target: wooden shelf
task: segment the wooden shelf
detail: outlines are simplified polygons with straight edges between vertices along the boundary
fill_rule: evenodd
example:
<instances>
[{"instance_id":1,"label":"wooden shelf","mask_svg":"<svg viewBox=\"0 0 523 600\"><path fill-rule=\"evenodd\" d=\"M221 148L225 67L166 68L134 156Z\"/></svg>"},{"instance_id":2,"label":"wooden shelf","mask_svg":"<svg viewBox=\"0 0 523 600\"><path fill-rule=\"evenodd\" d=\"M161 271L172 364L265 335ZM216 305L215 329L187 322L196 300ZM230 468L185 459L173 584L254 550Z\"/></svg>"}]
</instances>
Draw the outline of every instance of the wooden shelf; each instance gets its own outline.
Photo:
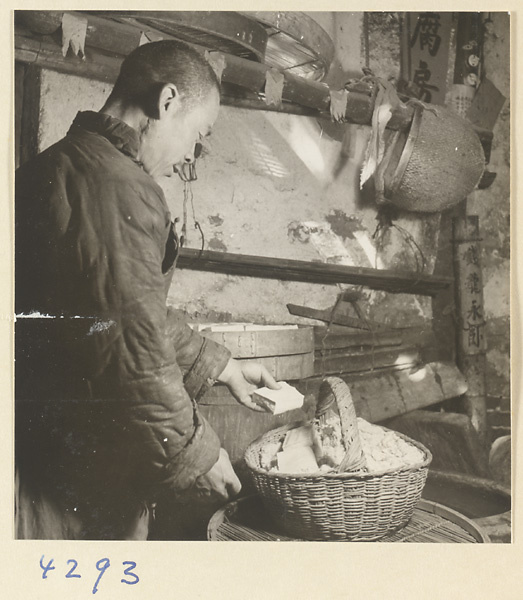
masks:
<instances>
[{"instance_id":1,"label":"wooden shelf","mask_svg":"<svg viewBox=\"0 0 523 600\"><path fill-rule=\"evenodd\" d=\"M321 284L349 284L366 286L372 289L391 292L433 296L453 283L452 278L434 276L422 273L355 267L318 262L313 262L212 251L202 251L182 247L178 261L178 268L212 272L233 275Z\"/></svg>"}]
</instances>

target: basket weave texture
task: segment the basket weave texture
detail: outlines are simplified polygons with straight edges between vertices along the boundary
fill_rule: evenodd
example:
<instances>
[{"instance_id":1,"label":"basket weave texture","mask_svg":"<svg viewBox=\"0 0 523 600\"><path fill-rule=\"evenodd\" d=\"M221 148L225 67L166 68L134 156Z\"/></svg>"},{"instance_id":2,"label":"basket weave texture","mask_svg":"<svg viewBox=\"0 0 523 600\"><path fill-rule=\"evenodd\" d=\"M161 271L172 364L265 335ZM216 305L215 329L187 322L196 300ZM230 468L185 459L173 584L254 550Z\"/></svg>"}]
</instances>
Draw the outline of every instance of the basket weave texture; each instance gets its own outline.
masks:
<instances>
[{"instance_id":1,"label":"basket weave texture","mask_svg":"<svg viewBox=\"0 0 523 600\"><path fill-rule=\"evenodd\" d=\"M348 473L297 474L293 475L267 471L260 466L260 449L267 443L282 441L289 430L300 424L294 423L269 431L250 444L245 453L245 460L255 485L269 514L278 528L292 537L310 540L371 541L376 540L405 525L411 517L414 509L420 498L427 477L428 467L432 459L430 452L418 442L396 432L394 433L423 451L425 458L420 464L378 474Z\"/></svg>"},{"instance_id":2,"label":"basket weave texture","mask_svg":"<svg viewBox=\"0 0 523 600\"><path fill-rule=\"evenodd\" d=\"M394 185L392 190L386 190L386 195L390 202L405 210L431 213L445 210L462 201L475 188L482 176L485 166L485 157L480 140L469 122L449 110L438 106L435 114L430 110L422 111L418 127L412 128L409 138L412 144L410 156L401 180Z\"/></svg>"}]
</instances>

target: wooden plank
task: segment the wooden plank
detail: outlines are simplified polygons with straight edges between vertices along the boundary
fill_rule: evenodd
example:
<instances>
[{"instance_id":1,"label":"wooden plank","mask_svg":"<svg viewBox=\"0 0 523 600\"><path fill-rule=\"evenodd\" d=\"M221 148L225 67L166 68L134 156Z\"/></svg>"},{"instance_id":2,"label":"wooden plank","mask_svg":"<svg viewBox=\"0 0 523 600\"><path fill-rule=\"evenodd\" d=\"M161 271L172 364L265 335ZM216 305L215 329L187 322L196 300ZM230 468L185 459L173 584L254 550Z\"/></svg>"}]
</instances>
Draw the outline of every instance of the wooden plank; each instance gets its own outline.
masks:
<instances>
[{"instance_id":1,"label":"wooden plank","mask_svg":"<svg viewBox=\"0 0 523 600\"><path fill-rule=\"evenodd\" d=\"M88 20L85 41L85 46L105 50L116 56L126 56L140 44L141 31L135 27L122 23L118 24L116 33L116 24L108 19L76 11L66 11L69 15ZM61 29L62 19L64 11L17 11L15 15L15 24L28 30L41 35L48 35Z\"/></svg>"},{"instance_id":2,"label":"wooden plank","mask_svg":"<svg viewBox=\"0 0 523 600\"><path fill-rule=\"evenodd\" d=\"M14 136L15 146L15 169L20 165L20 149L22 130L22 124L24 89L25 70L26 68L24 64L17 63L15 66L15 112Z\"/></svg>"},{"instance_id":3,"label":"wooden plank","mask_svg":"<svg viewBox=\"0 0 523 600\"><path fill-rule=\"evenodd\" d=\"M348 331L344 328L343 332L339 329L332 331L333 328L322 327L314 326L315 348L319 350L365 347L399 346L401 343L414 345L419 348L424 348L430 345L435 345L435 335L432 330L419 327L390 329L382 329L378 331L369 332L365 331Z\"/></svg>"},{"instance_id":4,"label":"wooden plank","mask_svg":"<svg viewBox=\"0 0 523 600\"><path fill-rule=\"evenodd\" d=\"M479 226L479 218L476 214L453 219L454 268L456 283L455 290L458 315L458 337L457 362L469 382L469 389L463 400L463 406L484 445L487 443L487 412L485 371L486 373L486 343L484 334L485 324Z\"/></svg>"},{"instance_id":5,"label":"wooden plank","mask_svg":"<svg viewBox=\"0 0 523 600\"><path fill-rule=\"evenodd\" d=\"M488 130L493 130L499 114L506 100L504 96L488 78L484 78L479 86L477 91L467 112L466 116L469 121L478 126Z\"/></svg>"},{"instance_id":6,"label":"wooden plank","mask_svg":"<svg viewBox=\"0 0 523 600\"><path fill-rule=\"evenodd\" d=\"M379 422L410 411L428 406L462 395L468 389L465 380L455 365L450 363L434 362L425 364L416 370L406 371L395 371L388 369L378 373L351 374L341 375L341 379L347 382L350 387L358 416L372 422ZM301 410L310 417L314 415L318 392L322 381L322 377L311 377L292 384L305 395L304 405ZM224 385L215 385L199 400L199 405L238 406L237 402ZM412 393L405 394L406 388L412 388ZM252 414L251 410L245 414Z\"/></svg>"},{"instance_id":7,"label":"wooden plank","mask_svg":"<svg viewBox=\"0 0 523 600\"><path fill-rule=\"evenodd\" d=\"M301 281L309 283L334 284L341 283L360 285L396 293L407 293L432 296L437 294L442 289L449 287L452 282L451 278L404 271L388 270L380 270L362 267L356 267L269 257L264 257L212 251L200 251L195 249L181 248L177 266L183 268L242 276L258 277L288 281Z\"/></svg>"},{"instance_id":8,"label":"wooden plank","mask_svg":"<svg viewBox=\"0 0 523 600\"><path fill-rule=\"evenodd\" d=\"M293 304L287 304L287 308L292 315L299 316L311 319L342 325L359 329L370 330L374 328L383 328L384 324L373 321L369 319L364 319L352 317L348 315L346 310L339 304L330 309L316 309L305 306L301 306Z\"/></svg>"},{"instance_id":9,"label":"wooden plank","mask_svg":"<svg viewBox=\"0 0 523 600\"><path fill-rule=\"evenodd\" d=\"M385 369L381 372L367 372L363 374L343 374L339 377L349 384L358 416L372 422L377 422L463 395L467 389L467 382L456 366L452 363L435 361L421 365L414 369L399 370ZM294 384L305 396L305 407L314 406L322 379L321 377L313 377Z\"/></svg>"},{"instance_id":10,"label":"wooden plank","mask_svg":"<svg viewBox=\"0 0 523 600\"><path fill-rule=\"evenodd\" d=\"M15 32L15 60L20 62L63 73L101 81L105 83L114 83L118 74L122 58L117 59L86 47L86 60L68 53L67 57L63 57L60 46L56 42L40 41Z\"/></svg>"},{"instance_id":11,"label":"wooden plank","mask_svg":"<svg viewBox=\"0 0 523 600\"><path fill-rule=\"evenodd\" d=\"M20 135L19 156L20 164L25 163L38 154L39 148L39 133L40 113L41 91L41 72L39 68L33 65L29 65L24 71L23 80L23 88L22 111L20 125Z\"/></svg>"},{"instance_id":12,"label":"wooden plank","mask_svg":"<svg viewBox=\"0 0 523 600\"><path fill-rule=\"evenodd\" d=\"M348 348L368 346L374 347L385 346L396 346L402 344L403 338L402 333L392 330L383 330L371 332L365 331L349 332L339 333L334 333L327 327L314 327L315 343L315 348L319 350Z\"/></svg>"},{"instance_id":13,"label":"wooden plank","mask_svg":"<svg viewBox=\"0 0 523 600\"><path fill-rule=\"evenodd\" d=\"M279 356L297 354L312 353L314 349L314 337L313 328L309 326L301 326L295 329L254 330L240 331L214 331L201 330L200 334L225 346L232 354L233 358L246 358Z\"/></svg>"},{"instance_id":14,"label":"wooden plank","mask_svg":"<svg viewBox=\"0 0 523 600\"><path fill-rule=\"evenodd\" d=\"M299 354L292 354L280 356L267 356L261 357L237 359L241 362L254 362L259 363L266 367L273 377L278 380L297 380L312 376L314 373L314 352Z\"/></svg>"},{"instance_id":15,"label":"wooden plank","mask_svg":"<svg viewBox=\"0 0 523 600\"><path fill-rule=\"evenodd\" d=\"M381 348L360 352L354 351L339 352L327 350L323 352L317 351L315 356L314 367L314 375L340 374L357 373L371 371L388 367L394 367L398 369L411 368L422 362L418 348L407 347L402 349L396 347L393 349L385 349Z\"/></svg>"}]
</instances>

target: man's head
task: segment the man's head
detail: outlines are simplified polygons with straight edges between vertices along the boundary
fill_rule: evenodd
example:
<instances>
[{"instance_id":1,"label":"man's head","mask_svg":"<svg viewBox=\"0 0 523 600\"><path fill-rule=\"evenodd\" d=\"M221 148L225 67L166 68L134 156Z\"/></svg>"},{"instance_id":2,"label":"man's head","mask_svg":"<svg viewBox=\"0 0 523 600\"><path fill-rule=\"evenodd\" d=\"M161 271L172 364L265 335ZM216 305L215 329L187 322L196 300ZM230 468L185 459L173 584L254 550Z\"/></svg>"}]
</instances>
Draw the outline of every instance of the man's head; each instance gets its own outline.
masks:
<instances>
[{"instance_id":1,"label":"man's head","mask_svg":"<svg viewBox=\"0 0 523 600\"><path fill-rule=\"evenodd\" d=\"M172 174L174 166L193 161L195 144L209 133L218 113L220 85L214 71L204 58L186 44L175 41L161 41L146 44L137 48L125 59L107 105L118 106L121 114L138 114L142 116L138 127L141 135L141 145L139 157L146 171L154 177Z\"/></svg>"}]
</instances>

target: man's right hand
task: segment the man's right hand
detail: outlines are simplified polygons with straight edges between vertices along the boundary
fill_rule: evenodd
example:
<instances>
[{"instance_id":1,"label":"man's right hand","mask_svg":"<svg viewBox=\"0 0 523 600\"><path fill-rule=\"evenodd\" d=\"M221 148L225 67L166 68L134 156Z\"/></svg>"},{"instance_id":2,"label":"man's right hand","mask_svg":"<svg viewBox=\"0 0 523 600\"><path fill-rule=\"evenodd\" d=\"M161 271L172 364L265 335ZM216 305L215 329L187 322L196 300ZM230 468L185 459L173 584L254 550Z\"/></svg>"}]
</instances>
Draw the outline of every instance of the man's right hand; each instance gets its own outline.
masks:
<instances>
[{"instance_id":1,"label":"man's right hand","mask_svg":"<svg viewBox=\"0 0 523 600\"><path fill-rule=\"evenodd\" d=\"M191 492L195 497L196 500L210 504L219 502L224 503L231 499L239 493L241 489L241 484L231 465L227 451L221 447L218 460L210 470L205 474L197 478Z\"/></svg>"}]
</instances>

